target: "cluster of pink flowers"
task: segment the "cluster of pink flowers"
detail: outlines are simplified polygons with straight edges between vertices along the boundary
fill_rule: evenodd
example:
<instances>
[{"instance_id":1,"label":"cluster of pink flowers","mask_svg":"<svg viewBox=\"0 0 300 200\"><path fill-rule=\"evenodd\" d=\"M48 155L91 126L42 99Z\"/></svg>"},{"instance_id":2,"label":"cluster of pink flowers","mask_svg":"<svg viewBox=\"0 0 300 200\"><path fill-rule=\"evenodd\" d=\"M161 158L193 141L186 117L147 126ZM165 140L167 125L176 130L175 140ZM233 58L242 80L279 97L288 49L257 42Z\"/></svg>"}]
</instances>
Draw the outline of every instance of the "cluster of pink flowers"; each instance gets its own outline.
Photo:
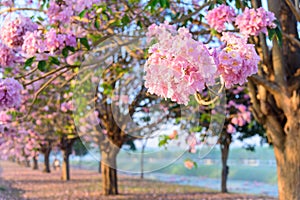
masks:
<instances>
[{"instance_id":1,"label":"cluster of pink flowers","mask_svg":"<svg viewBox=\"0 0 300 200\"><path fill-rule=\"evenodd\" d=\"M74 106L72 101L67 101L69 102L63 102L61 105L61 111L64 112L73 111L74 110Z\"/></svg>"},{"instance_id":2,"label":"cluster of pink flowers","mask_svg":"<svg viewBox=\"0 0 300 200\"><path fill-rule=\"evenodd\" d=\"M68 34L63 34L57 33L57 31L56 30L52 28L43 36L41 31L39 31L27 32L25 36L24 37L24 42L22 48L23 52L27 54L28 56L32 56L36 54L37 53L43 53L44 51L48 51L52 54L57 50L61 50L66 46L76 47L77 41L76 43L76 38L72 33Z\"/></svg>"},{"instance_id":3,"label":"cluster of pink flowers","mask_svg":"<svg viewBox=\"0 0 300 200\"><path fill-rule=\"evenodd\" d=\"M32 32L38 29L38 25L31 20L30 18L20 15L15 19L7 22L3 24L2 28L1 26L0 37L1 41L10 48L17 48L22 46L24 39L23 37L26 33L28 31Z\"/></svg>"},{"instance_id":4,"label":"cluster of pink flowers","mask_svg":"<svg viewBox=\"0 0 300 200\"><path fill-rule=\"evenodd\" d=\"M226 22L229 23L233 22L235 18L235 13L233 8L229 6L222 4L222 5L209 11L205 17L209 25L213 28L219 32L222 32L224 29L225 31L225 24Z\"/></svg>"},{"instance_id":5,"label":"cluster of pink flowers","mask_svg":"<svg viewBox=\"0 0 300 200\"><path fill-rule=\"evenodd\" d=\"M0 110L6 109L8 108L19 107L21 103L22 98L21 97L21 91L23 90L23 86L16 80L12 78L8 78L0 80Z\"/></svg>"},{"instance_id":6,"label":"cluster of pink flowers","mask_svg":"<svg viewBox=\"0 0 300 200\"><path fill-rule=\"evenodd\" d=\"M222 76L225 82L225 86L228 88L232 87L234 84L238 84L242 85L247 81L247 77L251 76L253 74L257 73L258 67L258 63L260 59L256 52L253 44L247 44L247 39L240 37L233 33L223 33L221 40L226 43L226 47L217 53L218 61L218 71Z\"/></svg>"},{"instance_id":7,"label":"cluster of pink flowers","mask_svg":"<svg viewBox=\"0 0 300 200\"><path fill-rule=\"evenodd\" d=\"M84 0L73 0L74 4L73 6L74 12L75 10L78 14L79 13L83 10L86 9L90 9L94 4L98 4L101 3L102 0L88 0L90 1Z\"/></svg>"},{"instance_id":8,"label":"cluster of pink flowers","mask_svg":"<svg viewBox=\"0 0 300 200\"><path fill-rule=\"evenodd\" d=\"M242 34L247 35L257 36L259 33L263 33L267 34L267 28L274 28L277 26L274 22L275 18L274 13L267 11L263 8L262 7L257 9L253 9L245 8L244 12L241 15L237 16L236 20L235 22L239 29Z\"/></svg>"},{"instance_id":9,"label":"cluster of pink flowers","mask_svg":"<svg viewBox=\"0 0 300 200\"><path fill-rule=\"evenodd\" d=\"M3 6L9 7L13 6L13 1L11 0L2 0L0 3L0 5L4 5Z\"/></svg>"},{"instance_id":10,"label":"cluster of pink flowers","mask_svg":"<svg viewBox=\"0 0 300 200\"><path fill-rule=\"evenodd\" d=\"M170 99L179 103L188 105L189 100L189 96L197 91L203 91L205 83L213 83L215 74L217 70L213 57L210 54L207 48L200 42L194 40L189 32L186 28L180 28L177 32L176 29L165 23L159 26L155 25L150 26L148 34L148 41L156 36L159 42L150 47L149 51L150 55L145 65L145 69L146 73L145 78L145 85L150 93L154 93L159 96Z\"/></svg>"},{"instance_id":11,"label":"cluster of pink flowers","mask_svg":"<svg viewBox=\"0 0 300 200\"><path fill-rule=\"evenodd\" d=\"M76 38L73 34L67 35L69 34L58 34L56 30L52 28L46 33L45 38L45 42L47 49L51 53L58 49L62 49L66 46L68 46L75 47L77 43L76 42Z\"/></svg>"},{"instance_id":12,"label":"cluster of pink flowers","mask_svg":"<svg viewBox=\"0 0 300 200\"><path fill-rule=\"evenodd\" d=\"M12 50L12 49L9 48L5 45L0 43L0 67L9 67L13 65L16 58L15 54Z\"/></svg>"},{"instance_id":13,"label":"cluster of pink flowers","mask_svg":"<svg viewBox=\"0 0 300 200\"><path fill-rule=\"evenodd\" d=\"M72 8L73 3L72 2L71 0L63 1L50 0L49 5L49 7L47 12L48 18L49 16L50 23L69 23L71 19L72 16L74 16L74 12ZM59 2L61 3L58 3Z\"/></svg>"},{"instance_id":14,"label":"cluster of pink flowers","mask_svg":"<svg viewBox=\"0 0 300 200\"><path fill-rule=\"evenodd\" d=\"M47 13L50 20L50 23L60 23L65 24L63 23L68 23L71 21L71 17L77 15L82 11L85 9L90 9L93 5L101 2L101 0L88 0L90 1L84 0L66 0L62 1L50 0L48 11Z\"/></svg>"},{"instance_id":15,"label":"cluster of pink flowers","mask_svg":"<svg viewBox=\"0 0 300 200\"><path fill-rule=\"evenodd\" d=\"M23 52L30 56L32 56L38 53L44 52L45 48L45 45L42 39L42 32L37 30L32 32L27 32L24 37L24 42L22 46L22 48Z\"/></svg>"},{"instance_id":16,"label":"cluster of pink flowers","mask_svg":"<svg viewBox=\"0 0 300 200\"><path fill-rule=\"evenodd\" d=\"M0 124L2 125L3 124L7 124L5 123L11 122L12 118L12 116L5 111L0 111Z\"/></svg>"},{"instance_id":17,"label":"cluster of pink flowers","mask_svg":"<svg viewBox=\"0 0 300 200\"><path fill-rule=\"evenodd\" d=\"M227 132L232 134L236 132L236 127L241 127L251 122L251 113L247 106L246 106L242 104L235 103L236 102L232 101L233 100L229 101L228 105L229 109L230 107L234 108L236 112L232 118L230 122L227 126Z\"/></svg>"}]
</instances>

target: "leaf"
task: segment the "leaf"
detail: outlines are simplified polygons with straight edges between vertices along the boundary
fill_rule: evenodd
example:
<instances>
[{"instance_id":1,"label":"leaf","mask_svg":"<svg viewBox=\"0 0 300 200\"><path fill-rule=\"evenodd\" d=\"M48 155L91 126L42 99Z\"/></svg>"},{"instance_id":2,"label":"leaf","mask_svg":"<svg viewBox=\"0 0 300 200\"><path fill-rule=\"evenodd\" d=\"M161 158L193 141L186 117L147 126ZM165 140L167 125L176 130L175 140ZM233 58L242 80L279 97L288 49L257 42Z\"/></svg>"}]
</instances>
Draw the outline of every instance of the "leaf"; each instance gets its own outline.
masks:
<instances>
[{"instance_id":1,"label":"leaf","mask_svg":"<svg viewBox=\"0 0 300 200\"><path fill-rule=\"evenodd\" d=\"M70 51L74 53L75 52L75 48L70 46L66 46L66 48Z\"/></svg>"},{"instance_id":2,"label":"leaf","mask_svg":"<svg viewBox=\"0 0 300 200\"><path fill-rule=\"evenodd\" d=\"M98 17L95 19L94 25L96 29L99 29L100 27L100 21Z\"/></svg>"},{"instance_id":3,"label":"leaf","mask_svg":"<svg viewBox=\"0 0 300 200\"><path fill-rule=\"evenodd\" d=\"M80 38L80 43L84 46L89 50L90 50L90 46L89 46L87 38Z\"/></svg>"},{"instance_id":4,"label":"leaf","mask_svg":"<svg viewBox=\"0 0 300 200\"><path fill-rule=\"evenodd\" d=\"M28 59L25 61L25 66L23 67L27 67L32 65L35 60L36 57L32 57Z\"/></svg>"},{"instance_id":5,"label":"leaf","mask_svg":"<svg viewBox=\"0 0 300 200\"><path fill-rule=\"evenodd\" d=\"M40 21L44 21L44 19L40 16L39 16L36 18Z\"/></svg>"},{"instance_id":6,"label":"leaf","mask_svg":"<svg viewBox=\"0 0 300 200\"><path fill-rule=\"evenodd\" d=\"M102 15L102 19L105 21L108 21L109 19L109 18L108 14L104 11Z\"/></svg>"},{"instance_id":7,"label":"leaf","mask_svg":"<svg viewBox=\"0 0 300 200\"><path fill-rule=\"evenodd\" d=\"M67 47L66 47L62 50L62 54L65 58L68 57L69 51Z\"/></svg>"},{"instance_id":8,"label":"leaf","mask_svg":"<svg viewBox=\"0 0 300 200\"><path fill-rule=\"evenodd\" d=\"M198 164L195 162L193 162L195 168L198 168Z\"/></svg>"},{"instance_id":9,"label":"leaf","mask_svg":"<svg viewBox=\"0 0 300 200\"><path fill-rule=\"evenodd\" d=\"M166 6L166 0L159 0L159 3L162 8L165 8Z\"/></svg>"},{"instance_id":10,"label":"leaf","mask_svg":"<svg viewBox=\"0 0 300 200\"><path fill-rule=\"evenodd\" d=\"M57 57L49 57L49 61L51 65L52 64L60 65L60 62Z\"/></svg>"},{"instance_id":11,"label":"leaf","mask_svg":"<svg viewBox=\"0 0 300 200\"><path fill-rule=\"evenodd\" d=\"M45 60L41 60L43 61L39 61L38 64L38 68L40 71L45 72L46 70L46 66L47 64Z\"/></svg>"},{"instance_id":12,"label":"leaf","mask_svg":"<svg viewBox=\"0 0 300 200\"><path fill-rule=\"evenodd\" d=\"M122 21L123 26L124 25L128 25L126 24L130 23L130 17L129 19L128 15L125 14L121 21Z\"/></svg>"},{"instance_id":13,"label":"leaf","mask_svg":"<svg viewBox=\"0 0 300 200\"><path fill-rule=\"evenodd\" d=\"M9 67L10 68L5 68L5 71L3 72L7 73L11 73L13 69Z\"/></svg>"},{"instance_id":14,"label":"leaf","mask_svg":"<svg viewBox=\"0 0 300 200\"><path fill-rule=\"evenodd\" d=\"M268 29L268 36L271 41L272 41L276 33L277 32L273 29Z\"/></svg>"},{"instance_id":15,"label":"leaf","mask_svg":"<svg viewBox=\"0 0 300 200\"><path fill-rule=\"evenodd\" d=\"M79 16L81 19L85 16L88 11L89 10L83 10L79 15Z\"/></svg>"},{"instance_id":16,"label":"leaf","mask_svg":"<svg viewBox=\"0 0 300 200\"><path fill-rule=\"evenodd\" d=\"M241 7L241 1L240 0L236 0L235 3L235 7L238 9L242 8Z\"/></svg>"},{"instance_id":17,"label":"leaf","mask_svg":"<svg viewBox=\"0 0 300 200\"><path fill-rule=\"evenodd\" d=\"M275 29L277 41L280 46L282 46L282 33L280 28L279 27L278 25L276 29Z\"/></svg>"},{"instance_id":18,"label":"leaf","mask_svg":"<svg viewBox=\"0 0 300 200\"><path fill-rule=\"evenodd\" d=\"M212 10L214 7L215 6L214 3L211 3L208 9L208 10Z\"/></svg>"}]
</instances>

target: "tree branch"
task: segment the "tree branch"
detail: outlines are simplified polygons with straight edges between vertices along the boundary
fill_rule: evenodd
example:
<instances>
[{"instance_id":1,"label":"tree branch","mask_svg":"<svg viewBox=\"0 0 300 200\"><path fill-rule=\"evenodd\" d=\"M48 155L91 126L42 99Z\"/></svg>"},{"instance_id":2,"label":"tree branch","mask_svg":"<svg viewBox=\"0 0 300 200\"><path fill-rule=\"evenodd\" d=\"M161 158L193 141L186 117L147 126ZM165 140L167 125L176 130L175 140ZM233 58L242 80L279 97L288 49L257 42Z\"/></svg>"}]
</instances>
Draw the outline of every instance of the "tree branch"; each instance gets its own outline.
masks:
<instances>
[{"instance_id":1,"label":"tree branch","mask_svg":"<svg viewBox=\"0 0 300 200\"><path fill-rule=\"evenodd\" d=\"M299 23L300 20L300 14L299 9L296 8L296 7L291 0L285 0L285 1L289 7Z\"/></svg>"},{"instance_id":2,"label":"tree branch","mask_svg":"<svg viewBox=\"0 0 300 200\"><path fill-rule=\"evenodd\" d=\"M25 11L32 11L41 12L45 13L45 11L40 9L32 8L9 8L1 11L0 10L0 15L1 15L8 12Z\"/></svg>"},{"instance_id":3,"label":"tree branch","mask_svg":"<svg viewBox=\"0 0 300 200\"><path fill-rule=\"evenodd\" d=\"M257 75L253 75L248 79L250 80L260 85L261 85L267 89L271 94L275 95L281 93L280 87L275 83L267 80Z\"/></svg>"},{"instance_id":4,"label":"tree branch","mask_svg":"<svg viewBox=\"0 0 300 200\"><path fill-rule=\"evenodd\" d=\"M300 46L300 41L298 40L294 37L288 34L284 33L283 32L283 37L288 38L286 39L290 40L291 43L297 45L299 48Z\"/></svg>"}]
</instances>

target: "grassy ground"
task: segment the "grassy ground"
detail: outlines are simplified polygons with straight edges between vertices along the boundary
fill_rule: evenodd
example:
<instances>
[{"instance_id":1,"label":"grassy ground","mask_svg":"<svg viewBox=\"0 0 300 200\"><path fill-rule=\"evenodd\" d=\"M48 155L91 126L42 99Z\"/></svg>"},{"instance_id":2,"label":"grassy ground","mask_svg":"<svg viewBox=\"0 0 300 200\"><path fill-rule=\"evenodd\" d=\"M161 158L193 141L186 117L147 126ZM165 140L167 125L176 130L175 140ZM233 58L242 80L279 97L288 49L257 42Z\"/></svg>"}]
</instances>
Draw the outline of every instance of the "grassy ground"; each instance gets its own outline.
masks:
<instances>
[{"instance_id":1,"label":"grassy ground","mask_svg":"<svg viewBox=\"0 0 300 200\"><path fill-rule=\"evenodd\" d=\"M64 182L60 180L60 171L55 171L49 174L45 174L40 171L34 171L29 168L25 168L13 163L1 161L0 166L2 169L0 180L0 199L3 200L24 199L37 200L57 200L62 199L66 200L87 199L122 199L126 200L155 199L171 199L178 200L182 199L186 200L191 199L208 199L212 200L235 199L251 199L255 200L260 199L275 199L259 196L255 196L239 194L222 194L206 189L195 187L174 185L153 181L145 180L143 181L137 178L122 176L119 177L119 188L121 195L110 197L106 197L101 194L101 177L98 173L90 171L71 169L71 176L72 180L68 182Z\"/></svg>"}]
</instances>

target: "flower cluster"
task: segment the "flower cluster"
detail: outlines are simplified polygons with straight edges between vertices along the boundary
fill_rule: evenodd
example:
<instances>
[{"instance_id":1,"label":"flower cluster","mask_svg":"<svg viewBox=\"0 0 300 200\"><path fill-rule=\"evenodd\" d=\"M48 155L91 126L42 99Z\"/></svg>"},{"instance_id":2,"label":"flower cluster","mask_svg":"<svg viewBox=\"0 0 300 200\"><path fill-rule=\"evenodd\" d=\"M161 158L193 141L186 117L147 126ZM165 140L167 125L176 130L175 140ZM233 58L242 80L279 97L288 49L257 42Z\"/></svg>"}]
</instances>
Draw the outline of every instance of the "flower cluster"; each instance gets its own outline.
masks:
<instances>
[{"instance_id":1,"label":"flower cluster","mask_svg":"<svg viewBox=\"0 0 300 200\"><path fill-rule=\"evenodd\" d=\"M4 111L0 111L0 124L2 125L3 124L7 124L5 123L11 122L12 118L12 116L6 113L8 112Z\"/></svg>"},{"instance_id":2,"label":"flower cluster","mask_svg":"<svg viewBox=\"0 0 300 200\"><path fill-rule=\"evenodd\" d=\"M73 111L74 110L74 106L72 102L73 101L69 101L67 102L63 102L61 105L61 111L64 112Z\"/></svg>"},{"instance_id":3,"label":"flower cluster","mask_svg":"<svg viewBox=\"0 0 300 200\"><path fill-rule=\"evenodd\" d=\"M10 48L17 48L22 46L24 40L23 36L25 35L27 31L31 32L37 30L38 26L37 24L33 22L30 18L20 15L15 19L7 22L3 24L3 25L0 32L0 38L2 42Z\"/></svg>"},{"instance_id":4,"label":"flower cluster","mask_svg":"<svg viewBox=\"0 0 300 200\"><path fill-rule=\"evenodd\" d=\"M208 12L205 18L210 26L215 29L219 32L222 32L224 29L225 31L225 24L226 22L230 23L234 21L235 17L235 13L233 8L229 6L222 4L222 5L212 10L208 11Z\"/></svg>"},{"instance_id":5,"label":"flower cluster","mask_svg":"<svg viewBox=\"0 0 300 200\"><path fill-rule=\"evenodd\" d=\"M32 32L27 32L24 37L24 42L22 46L22 51L28 55L31 56L36 55L34 54L44 52L45 48L45 45L42 39L42 32L37 30Z\"/></svg>"},{"instance_id":6,"label":"flower cluster","mask_svg":"<svg viewBox=\"0 0 300 200\"><path fill-rule=\"evenodd\" d=\"M11 0L2 0L0 3L0 5L4 5L3 6L9 7L13 6L13 1Z\"/></svg>"},{"instance_id":7,"label":"flower cluster","mask_svg":"<svg viewBox=\"0 0 300 200\"><path fill-rule=\"evenodd\" d=\"M90 1L82 0L64 0L62 1L50 0L49 6L47 14L50 20L50 23L58 23L62 24L71 22L71 17L77 15L81 12L86 9L86 10L90 9L93 5L101 2L101 0L88 0Z\"/></svg>"},{"instance_id":8,"label":"flower cluster","mask_svg":"<svg viewBox=\"0 0 300 200\"><path fill-rule=\"evenodd\" d=\"M225 82L225 86L228 88L232 87L234 84L238 84L242 85L247 81L247 77L251 76L253 74L257 73L258 67L258 63L260 59L255 50L254 45L250 44L247 44L247 39L240 37L233 33L223 33L221 40L226 43L226 47L217 53L218 65L218 71L222 76Z\"/></svg>"},{"instance_id":9,"label":"flower cluster","mask_svg":"<svg viewBox=\"0 0 300 200\"><path fill-rule=\"evenodd\" d=\"M8 108L19 107L21 103L21 92L23 88L23 87L18 81L12 78L8 78L0 80L0 110L2 110Z\"/></svg>"},{"instance_id":10,"label":"flower cluster","mask_svg":"<svg viewBox=\"0 0 300 200\"><path fill-rule=\"evenodd\" d=\"M45 38L46 46L48 51L53 54L54 51L58 49L62 49L66 46L70 46L75 47L76 45L76 37L73 35L61 34L57 33L55 29L51 29L46 33Z\"/></svg>"},{"instance_id":11,"label":"flower cluster","mask_svg":"<svg viewBox=\"0 0 300 200\"><path fill-rule=\"evenodd\" d=\"M227 132L232 134L236 132L236 127L241 127L251 122L251 113L248 107L242 104L236 103L235 102L231 100L228 104L229 109L230 107L234 108L236 113L235 113L231 119L229 124L227 126Z\"/></svg>"},{"instance_id":12,"label":"flower cluster","mask_svg":"<svg viewBox=\"0 0 300 200\"><path fill-rule=\"evenodd\" d=\"M25 36L24 37L24 42L22 48L23 52L27 54L28 56L32 56L36 54L37 53L42 53L45 51L49 52L52 54L57 50L62 50L65 46L69 46L74 47L77 45L76 38L72 33L68 34L63 34L57 33L57 31L56 30L52 28L45 34L44 39L42 33L43 32L39 31L27 32Z\"/></svg>"},{"instance_id":13,"label":"flower cluster","mask_svg":"<svg viewBox=\"0 0 300 200\"><path fill-rule=\"evenodd\" d=\"M50 23L69 23L71 19L71 18L74 14L74 12L72 8L72 1L70 0L66 1L62 1L50 0L48 9L47 14L49 18Z\"/></svg>"},{"instance_id":14,"label":"flower cluster","mask_svg":"<svg viewBox=\"0 0 300 200\"><path fill-rule=\"evenodd\" d=\"M0 67L7 67L12 66L16 58L16 57L13 51L5 45L0 43Z\"/></svg>"},{"instance_id":15,"label":"flower cluster","mask_svg":"<svg viewBox=\"0 0 300 200\"><path fill-rule=\"evenodd\" d=\"M203 91L206 82L210 84L214 82L214 77L217 70L213 57L210 54L207 48L200 42L194 40L189 32L186 28L180 28L177 32L167 24L164 24L159 26L153 25L149 28L148 39L149 40L156 35L159 42L150 47L149 51L150 55L145 65L145 69L146 73L145 78L145 85L150 93L154 93L165 98L169 98L172 100L182 104L187 104L189 101L189 96L198 91Z\"/></svg>"},{"instance_id":16,"label":"flower cluster","mask_svg":"<svg viewBox=\"0 0 300 200\"><path fill-rule=\"evenodd\" d=\"M245 8L244 12L241 15L237 16L236 20L235 22L239 29L242 34L247 35L257 36L259 33L263 33L267 34L267 28L274 28L277 26L274 22L275 18L274 13L267 11L263 8L262 7L257 9L253 9Z\"/></svg>"}]
</instances>

